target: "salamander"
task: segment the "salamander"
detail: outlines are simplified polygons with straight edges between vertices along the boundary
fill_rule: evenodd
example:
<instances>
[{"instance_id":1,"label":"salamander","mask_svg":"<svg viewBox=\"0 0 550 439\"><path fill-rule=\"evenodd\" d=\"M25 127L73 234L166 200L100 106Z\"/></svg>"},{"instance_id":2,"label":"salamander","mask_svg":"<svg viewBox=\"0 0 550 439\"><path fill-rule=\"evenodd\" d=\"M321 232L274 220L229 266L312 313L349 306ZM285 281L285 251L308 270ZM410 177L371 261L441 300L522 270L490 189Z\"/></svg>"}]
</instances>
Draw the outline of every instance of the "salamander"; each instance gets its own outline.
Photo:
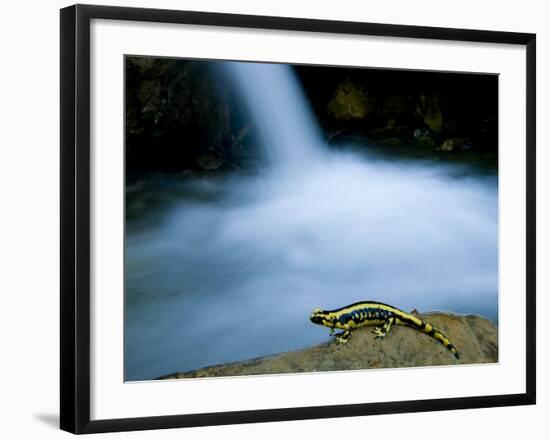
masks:
<instances>
[{"instance_id":1,"label":"salamander","mask_svg":"<svg viewBox=\"0 0 550 439\"><path fill-rule=\"evenodd\" d=\"M351 337L351 331L359 327L368 326L376 326L373 332L377 338L381 338L385 337L393 324L411 327L430 336L442 344L459 360L459 355L455 347L445 335L438 329L414 315L403 311L394 307L383 303L371 301L362 301L338 309L327 311L318 308L313 311L310 317L311 322L331 328L330 335L334 334L335 329L340 329L344 331L336 335L336 341L339 343L347 343Z\"/></svg>"}]
</instances>

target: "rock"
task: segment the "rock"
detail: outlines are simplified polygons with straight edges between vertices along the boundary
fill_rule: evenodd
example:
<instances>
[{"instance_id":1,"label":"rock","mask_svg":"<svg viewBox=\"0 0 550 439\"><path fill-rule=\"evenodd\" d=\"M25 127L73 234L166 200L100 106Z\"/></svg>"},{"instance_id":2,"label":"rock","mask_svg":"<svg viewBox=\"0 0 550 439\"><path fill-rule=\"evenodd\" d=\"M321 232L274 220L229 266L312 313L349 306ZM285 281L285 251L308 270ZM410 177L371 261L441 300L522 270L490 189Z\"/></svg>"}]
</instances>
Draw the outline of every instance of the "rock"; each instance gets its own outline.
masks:
<instances>
[{"instance_id":1,"label":"rock","mask_svg":"<svg viewBox=\"0 0 550 439\"><path fill-rule=\"evenodd\" d=\"M193 371L175 373L158 379L251 375L262 374L327 371L426 366L449 365L498 362L498 330L496 325L487 319L474 315L461 315L442 313L429 313L418 316L439 329L450 339L460 354L459 361L441 344L425 334L411 328L395 325L384 339L376 339L370 327L355 330L349 342L344 345L337 344L334 340L308 348L240 362L207 367Z\"/></svg>"},{"instance_id":2,"label":"rock","mask_svg":"<svg viewBox=\"0 0 550 439\"><path fill-rule=\"evenodd\" d=\"M414 139L414 144L419 147L426 148L430 149L431 151L435 146L435 142L431 137L427 136L421 136Z\"/></svg>"},{"instance_id":3,"label":"rock","mask_svg":"<svg viewBox=\"0 0 550 439\"><path fill-rule=\"evenodd\" d=\"M456 150L462 143L462 140L457 138L449 138L444 140L444 142L435 150L442 151L446 151L448 152Z\"/></svg>"},{"instance_id":4,"label":"rock","mask_svg":"<svg viewBox=\"0 0 550 439\"><path fill-rule=\"evenodd\" d=\"M429 130L422 130L417 128L417 129L414 130L413 135L414 138L429 137L430 133L429 134Z\"/></svg>"},{"instance_id":5,"label":"rock","mask_svg":"<svg viewBox=\"0 0 550 439\"><path fill-rule=\"evenodd\" d=\"M423 120L424 122L433 132L438 133L443 129L443 118L439 103L439 97L435 94L421 94L418 100L416 110L418 114Z\"/></svg>"},{"instance_id":6,"label":"rock","mask_svg":"<svg viewBox=\"0 0 550 439\"><path fill-rule=\"evenodd\" d=\"M372 103L368 92L362 87L355 84L348 79L338 86L334 96L328 105L328 113L334 117L341 120L360 119L365 117L372 111Z\"/></svg>"},{"instance_id":7,"label":"rock","mask_svg":"<svg viewBox=\"0 0 550 439\"><path fill-rule=\"evenodd\" d=\"M408 99L406 95L402 93L395 93L385 96L381 97L376 101L379 102L379 112L385 117L397 118L401 118L407 113L408 109ZM385 91L386 93L389 91Z\"/></svg>"},{"instance_id":8,"label":"rock","mask_svg":"<svg viewBox=\"0 0 550 439\"><path fill-rule=\"evenodd\" d=\"M205 170L216 170L220 168L224 163L224 161L220 158L211 154L207 154L199 157L198 157L197 161L200 167Z\"/></svg>"},{"instance_id":9,"label":"rock","mask_svg":"<svg viewBox=\"0 0 550 439\"><path fill-rule=\"evenodd\" d=\"M383 139L391 137L394 137L399 134L401 130L397 123L395 119L391 118L391 119L387 120L384 126L379 127L372 130L372 134L374 138L379 139Z\"/></svg>"},{"instance_id":10,"label":"rock","mask_svg":"<svg viewBox=\"0 0 550 439\"><path fill-rule=\"evenodd\" d=\"M126 164L129 169L162 172L179 172L196 168L197 163L202 169L212 170L222 166L211 160L204 166L202 157L215 151L225 159L231 156L238 147L240 154L258 155L255 150L245 147L254 140L248 113L240 110L235 103L237 94L226 77L208 61L163 58L127 57L126 62Z\"/></svg>"},{"instance_id":11,"label":"rock","mask_svg":"<svg viewBox=\"0 0 550 439\"><path fill-rule=\"evenodd\" d=\"M386 137L388 138L383 138L379 140L377 140L377 144L380 145L390 148L397 148L403 145L404 143L402 139L395 137Z\"/></svg>"}]
</instances>

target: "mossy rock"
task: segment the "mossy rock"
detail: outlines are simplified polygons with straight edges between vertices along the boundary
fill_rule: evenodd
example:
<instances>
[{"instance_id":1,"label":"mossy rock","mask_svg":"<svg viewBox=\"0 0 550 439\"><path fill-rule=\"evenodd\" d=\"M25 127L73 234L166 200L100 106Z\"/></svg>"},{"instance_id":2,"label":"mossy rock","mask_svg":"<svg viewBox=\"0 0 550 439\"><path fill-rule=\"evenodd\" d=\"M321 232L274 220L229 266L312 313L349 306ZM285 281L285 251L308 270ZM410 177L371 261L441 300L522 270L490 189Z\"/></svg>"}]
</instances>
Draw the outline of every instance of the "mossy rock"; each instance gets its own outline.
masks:
<instances>
[{"instance_id":1,"label":"mossy rock","mask_svg":"<svg viewBox=\"0 0 550 439\"><path fill-rule=\"evenodd\" d=\"M334 117L341 120L362 119L369 115L372 111L372 99L368 92L362 87L347 79L339 85L332 99L328 105L328 113Z\"/></svg>"},{"instance_id":2,"label":"mossy rock","mask_svg":"<svg viewBox=\"0 0 550 439\"><path fill-rule=\"evenodd\" d=\"M440 108L438 96L434 94L421 94L417 102L417 106L416 110L418 115L422 118L424 122L433 132L437 133L441 132L443 125L443 116Z\"/></svg>"},{"instance_id":3,"label":"mossy rock","mask_svg":"<svg viewBox=\"0 0 550 439\"><path fill-rule=\"evenodd\" d=\"M430 137L428 136L423 135L416 137L412 142L413 146L420 148L431 150L435 148L436 144L434 140Z\"/></svg>"},{"instance_id":4,"label":"mossy rock","mask_svg":"<svg viewBox=\"0 0 550 439\"><path fill-rule=\"evenodd\" d=\"M435 150L449 152L455 151L463 144L463 140L458 138L448 138L443 141L443 143Z\"/></svg>"}]
</instances>

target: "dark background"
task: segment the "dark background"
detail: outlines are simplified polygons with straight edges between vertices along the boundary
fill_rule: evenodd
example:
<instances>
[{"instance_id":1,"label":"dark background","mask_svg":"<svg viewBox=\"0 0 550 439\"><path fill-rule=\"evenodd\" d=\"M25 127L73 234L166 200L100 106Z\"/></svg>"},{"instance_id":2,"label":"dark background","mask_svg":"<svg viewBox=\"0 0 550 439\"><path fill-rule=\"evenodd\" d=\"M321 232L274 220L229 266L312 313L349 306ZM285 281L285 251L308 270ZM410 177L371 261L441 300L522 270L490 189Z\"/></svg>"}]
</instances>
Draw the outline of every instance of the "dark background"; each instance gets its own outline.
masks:
<instances>
[{"instance_id":1,"label":"dark background","mask_svg":"<svg viewBox=\"0 0 550 439\"><path fill-rule=\"evenodd\" d=\"M498 154L498 76L485 74L431 72L299 65L293 66L330 147L364 149L390 156L442 160L463 161L496 171ZM126 56L126 170L129 179L147 173L170 173L186 171L206 173L253 169L261 162L253 118L237 100L235 91L220 67L223 62Z\"/></svg>"}]
</instances>

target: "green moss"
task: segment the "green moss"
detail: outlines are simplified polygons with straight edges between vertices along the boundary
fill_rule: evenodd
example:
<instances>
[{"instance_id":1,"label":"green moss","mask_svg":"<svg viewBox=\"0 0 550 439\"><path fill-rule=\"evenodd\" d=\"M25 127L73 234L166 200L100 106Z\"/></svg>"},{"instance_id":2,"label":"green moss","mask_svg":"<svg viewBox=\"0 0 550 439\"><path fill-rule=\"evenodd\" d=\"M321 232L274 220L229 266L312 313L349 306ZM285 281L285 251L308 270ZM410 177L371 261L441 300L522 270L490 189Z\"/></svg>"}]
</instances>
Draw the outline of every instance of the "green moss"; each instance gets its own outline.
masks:
<instances>
[{"instance_id":1,"label":"green moss","mask_svg":"<svg viewBox=\"0 0 550 439\"><path fill-rule=\"evenodd\" d=\"M328 113L338 119L346 120L355 119L361 119L366 117L371 111L372 104L368 92L363 88L346 79L337 89L332 100L328 103Z\"/></svg>"}]
</instances>

